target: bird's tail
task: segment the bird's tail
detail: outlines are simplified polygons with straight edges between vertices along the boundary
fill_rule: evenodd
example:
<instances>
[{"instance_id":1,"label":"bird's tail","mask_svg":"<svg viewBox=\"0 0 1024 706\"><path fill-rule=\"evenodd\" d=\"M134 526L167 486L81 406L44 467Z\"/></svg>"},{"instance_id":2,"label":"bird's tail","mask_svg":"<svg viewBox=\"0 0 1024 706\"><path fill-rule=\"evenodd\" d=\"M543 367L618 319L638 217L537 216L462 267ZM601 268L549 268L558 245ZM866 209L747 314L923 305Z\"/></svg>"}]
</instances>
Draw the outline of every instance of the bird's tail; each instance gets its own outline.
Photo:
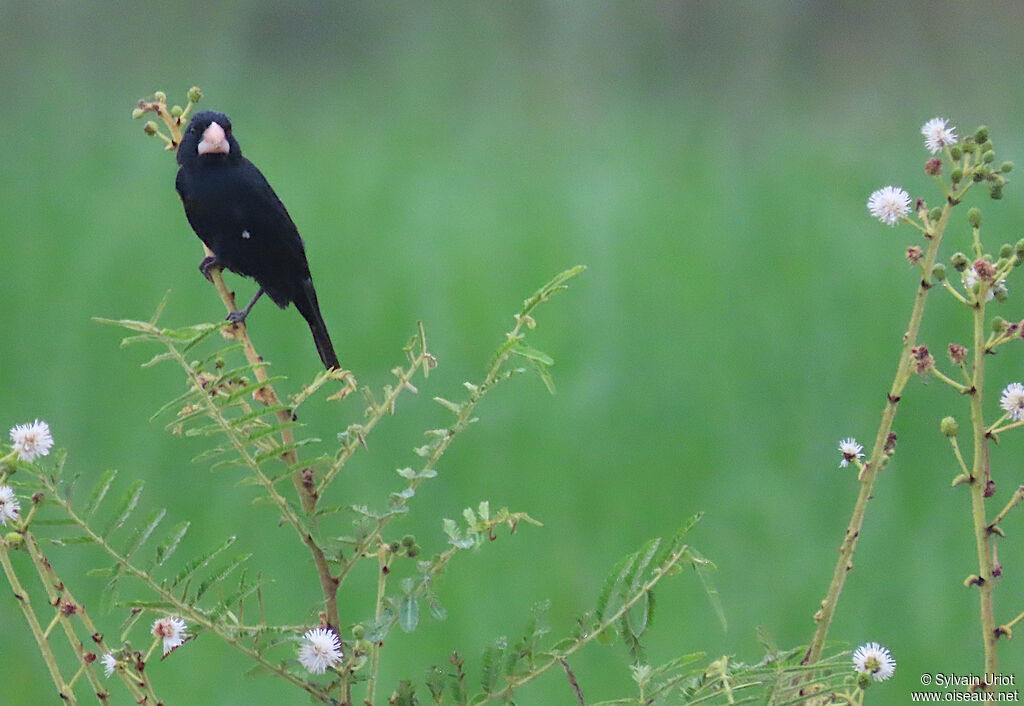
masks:
<instances>
[{"instance_id":1,"label":"bird's tail","mask_svg":"<svg viewBox=\"0 0 1024 706\"><path fill-rule=\"evenodd\" d=\"M340 369L340 365L334 350L333 345L320 312L316 295L311 278L302 282L302 288L296 297L294 301L296 307L308 323L320 358L327 369Z\"/></svg>"}]
</instances>

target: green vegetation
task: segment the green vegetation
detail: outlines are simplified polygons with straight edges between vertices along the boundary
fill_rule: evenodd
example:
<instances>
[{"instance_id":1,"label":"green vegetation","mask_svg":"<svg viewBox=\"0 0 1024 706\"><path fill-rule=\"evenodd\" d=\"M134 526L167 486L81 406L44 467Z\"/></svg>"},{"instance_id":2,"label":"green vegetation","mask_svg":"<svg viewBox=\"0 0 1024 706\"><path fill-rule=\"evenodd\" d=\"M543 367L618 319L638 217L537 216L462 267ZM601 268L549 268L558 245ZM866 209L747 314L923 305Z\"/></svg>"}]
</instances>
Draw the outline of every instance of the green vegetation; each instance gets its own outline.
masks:
<instances>
[{"instance_id":1,"label":"green vegetation","mask_svg":"<svg viewBox=\"0 0 1024 706\"><path fill-rule=\"evenodd\" d=\"M180 376L168 366L139 370L149 353L117 347L121 334L91 317L147 319L170 289L162 320L171 327L221 319L222 307L195 267L202 255L173 191L174 166L128 117L136 99L160 87L176 96L198 83L206 106L227 111L246 150L272 181L304 235L323 311L342 361L364 385L379 389L417 321L423 321L439 364L403 413L375 431L373 454L355 456L336 484L337 497L376 497L414 457L425 418L445 425L451 414L432 401L477 375L525 294L559 268L581 261L590 267L569 295L545 312L536 345L554 357L555 397L535 378L497 389L417 501L430 512L395 520L394 527L436 547L447 541L434 518L456 517L481 499L527 512L545 525L463 556L434 587L450 614L390 640L381 682L389 687L460 650L478 676L483 650L500 635L519 635L534 603L550 598L546 620L560 636L589 604L616 559L704 511L689 539L719 567L714 578L729 627L725 633L698 580L670 581L659 594L658 623L645 644L653 665L698 650L755 662L763 652L755 628L763 624L780 646L809 641L856 486L854 474L838 471L837 439L869 436L876 427L918 278L902 257L917 232L870 221L863 204L873 189L891 182L931 196L916 128L937 114L968 127L983 119L999 137L1000 156L1021 161L1020 84L994 70L992 53L961 50L959 26L999 47L1002 66L1021 65L1020 18L936 3L840 10L829 3L736 6L464 3L430 9L413 5L160 7L130 15L120 8L7 3L0 10L3 185L0 189L4 275L0 280L0 428L44 417L80 472L144 479L151 505L192 523L193 553L238 534L232 554L279 548L280 575L307 573L309 560L264 513L192 459L204 448L196 439L170 436L146 417L180 391ZM976 569L963 495L948 486L957 469L936 429L950 411L948 391L914 378L907 387L896 424L901 446L879 482L830 638L851 643L882 641L900 663L888 693L905 695L923 672L960 671L981 664L976 598L958 579ZM287 684L235 678L250 666L212 639L158 665L161 684L187 684L225 704L277 703L296 696ZM53 696L46 670L13 603L1 600L0 674L17 676L2 695L3 703L45 703ZM248 322L275 374L309 380L320 369L301 318L263 303ZM627 651L619 646L589 649L572 668L588 700L632 692ZM949 297L934 297L921 336L936 351L966 337ZM1024 203L1011 184L1003 201L985 205L985 225L995 240L1017 241ZM358 413L311 398L306 416L321 439L345 429ZM523 691L522 703L571 703L571 689L559 675ZM1020 380L1019 351L989 359L987 379ZM315 612L319 595L277 583L265 588ZM969 249L970 229L964 215L945 235L950 248ZM98 618L104 578L75 590ZM1004 665L1024 664L1020 639L999 646ZM1021 563L1019 542L998 547L1007 574ZM1019 433L999 439L1005 459L1024 450ZM82 564L58 567L77 576L96 565L83 553ZM367 572L350 579L372 593L375 577ZM1016 296L998 314L1021 319ZM253 285L227 275L243 300Z\"/></svg>"}]
</instances>

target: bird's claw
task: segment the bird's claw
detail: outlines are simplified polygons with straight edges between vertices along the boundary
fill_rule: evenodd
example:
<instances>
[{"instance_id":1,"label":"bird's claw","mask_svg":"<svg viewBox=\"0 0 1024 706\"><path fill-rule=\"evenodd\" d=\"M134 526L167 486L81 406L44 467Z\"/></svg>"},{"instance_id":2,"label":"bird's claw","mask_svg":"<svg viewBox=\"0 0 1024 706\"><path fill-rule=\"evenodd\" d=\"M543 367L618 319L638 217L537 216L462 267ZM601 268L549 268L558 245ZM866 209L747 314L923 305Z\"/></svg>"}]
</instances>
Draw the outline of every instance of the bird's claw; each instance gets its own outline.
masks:
<instances>
[{"instance_id":1,"label":"bird's claw","mask_svg":"<svg viewBox=\"0 0 1024 706\"><path fill-rule=\"evenodd\" d=\"M243 324L249 312L239 311L233 311L226 316L226 320L234 324Z\"/></svg>"},{"instance_id":2,"label":"bird's claw","mask_svg":"<svg viewBox=\"0 0 1024 706\"><path fill-rule=\"evenodd\" d=\"M222 268L222 266L215 256L207 256L199 264L198 268L205 278L212 283L212 277L211 270L215 268Z\"/></svg>"}]
</instances>

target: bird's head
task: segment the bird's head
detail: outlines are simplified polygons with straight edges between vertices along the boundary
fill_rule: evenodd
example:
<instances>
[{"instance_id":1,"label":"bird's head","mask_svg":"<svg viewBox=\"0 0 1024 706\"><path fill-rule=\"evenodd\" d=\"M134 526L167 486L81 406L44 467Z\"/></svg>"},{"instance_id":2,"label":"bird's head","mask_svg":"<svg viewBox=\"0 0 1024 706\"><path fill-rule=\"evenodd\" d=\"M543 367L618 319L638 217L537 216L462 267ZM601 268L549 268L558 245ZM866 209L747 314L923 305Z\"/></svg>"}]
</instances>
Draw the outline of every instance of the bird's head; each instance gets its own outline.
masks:
<instances>
[{"instance_id":1,"label":"bird's head","mask_svg":"<svg viewBox=\"0 0 1024 706\"><path fill-rule=\"evenodd\" d=\"M211 111L202 111L195 114L188 125L178 149L177 160L180 164L229 159L235 159L241 156L240 147L233 136L230 119L224 114Z\"/></svg>"}]
</instances>

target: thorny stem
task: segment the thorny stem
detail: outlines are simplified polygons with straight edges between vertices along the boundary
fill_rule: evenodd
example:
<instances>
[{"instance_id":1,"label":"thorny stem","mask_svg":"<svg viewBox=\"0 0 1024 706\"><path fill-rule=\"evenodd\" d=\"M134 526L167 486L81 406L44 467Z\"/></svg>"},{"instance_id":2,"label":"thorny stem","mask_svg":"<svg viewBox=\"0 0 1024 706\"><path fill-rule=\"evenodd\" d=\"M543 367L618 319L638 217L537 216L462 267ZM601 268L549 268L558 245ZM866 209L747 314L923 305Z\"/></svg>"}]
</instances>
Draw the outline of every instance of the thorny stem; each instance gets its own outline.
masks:
<instances>
[{"instance_id":1,"label":"thorny stem","mask_svg":"<svg viewBox=\"0 0 1024 706\"><path fill-rule=\"evenodd\" d=\"M303 543L311 553L319 578L329 624L337 628L339 624L339 616L337 602L337 580L332 576L323 550L288 502L277 490L272 479L265 474L259 463L249 452L242 440L209 395L201 395L201 399L207 414L216 422L246 465L252 472L268 495L278 508L286 522L294 528ZM192 368L177 347L170 342L165 343L180 366L186 371L192 385L202 390L202 383L196 371ZM252 369L265 375L262 365L257 365ZM291 429L285 429L283 435L291 436ZM295 453L293 449L285 453Z\"/></svg>"},{"instance_id":2,"label":"thorny stem","mask_svg":"<svg viewBox=\"0 0 1024 706\"><path fill-rule=\"evenodd\" d=\"M1024 486L1020 486L1015 492L1004 508L1000 511L996 517L988 526L990 534L996 526L998 526L1008 513L1018 504L1024 503Z\"/></svg>"},{"instance_id":3,"label":"thorny stem","mask_svg":"<svg viewBox=\"0 0 1024 706\"><path fill-rule=\"evenodd\" d=\"M607 618L593 630L579 637L567 647L550 656L548 660L539 666L534 667L529 673L514 677L509 677L505 689L489 693L481 700L474 702L478 705L494 702L507 702L515 690L538 677L556 664L561 663L614 625L663 578L672 570L689 551L689 547L684 545L670 555L661 566L654 570L652 577L635 592L614 614Z\"/></svg>"},{"instance_id":4,"label":"thorny stem","mask_svg":"<svg viewBox=\"0 0 1024 706\"><path fill-rule=\"evenodd\" d=\"M42 628L30 603L29 595L21 584L10 560L6 542L0 541L0 562L20 607L28 624L52 679L64 703L74 706L77 702L75 695L61 675L56 659L51 647L45 637Z\"/></svg>"},{"instance_id":5,"label":"thorny stem","mask_svg":"<svg viewBox=\"0 0 1024 706\"><path fill-rule=\"evenodd\" d=\"M309 531L300 526L287 503L266 480L261 471L249 463L274 500L299 533L302 540L311 553L318 572L329 622L337 628L339 620L337 604L337 582L331 575L323 552ZM253 345L244 322L233 322L227 330L233 338L239 342L256 378L264 386L253 393L254 398L268 406L279 408L274 414L282 425L288 425L293 420L291 410L285 408L268 378L262 359ZM166 148L173 151L181 143L182 133L181 128L194 102L191 90L189 102L181 117L174 118L167 109L165 99L139 102L138 108L145 112L155 112L170 130L172 137ZM312 469L299 467L291 475L295 490L307 515L312 516L319 496L312 479ZM229 314L239 311L233 293L227 288L220 268L210 268L209 276ZM281 430L282 452L281 459L289 469L300 463L294 446L294 435L290 426ZM341 370L330 373L332 377L344 381L341 397L357 387L355 378L349 371ZM203 243L204 256L214 256L213 252Z\"/></svg>"},{"instance_id":6,"label":"thorny stem","mask_svg":"<svg viewBox=\"0 0 1024 706\"><path fill-rule=\"evenodd\" d=\"M226 643L255 661L263 668L306 691L317 698L325 699L326 695L317 686L306 681L288 671L283 664L269 661L257 650L246 646L233 630L226 630L213 620L203 611L178 598L175 594L153 578L149 573L138 568L109 544L105 538L93 531L90 525L84 518L80 517L71 505L62 498L58 489L47 476L41 473L38 477L49 492L49 498L56 502L81 531L129 574L143 583L161 600L173 605L181 617L215 634Z\"/></svg>"},{"instance_id":7,"label":"thorny stem","mask_svg":"<svg viewBox=\"0 0 1024 706\"><path fill-rule=\"evenodd\" d=\"M79 616L94 636L98 634L85 612L85 606L77 602L65 585L57 576L50 563L42 553L34 536L27 531L23 535L26 547L49 600L55 611L54 617L59 622L97 697L103 703L108 703L109 694L100 681L92 662L86 659L86 652L82 642L75 633L71 621L73 615ZM67 615L63 611L66 605L70 611Z\"/></svg>"},{"instance_id":8,"label":"thorny stem","mask_svg":"<svg viewBox=\"0 0 1024 706\"><path fill-rule=\"evenodd\" d=\"M358 447L365 445L365 438L376 425L386 414L393 413L397 399L403 390L417 391L410 383L416 372L422 367L424 377L429 376L429 370L437 364L436 359L428 352L423 324L419 322L417 335L411 345L418 347L418 353L414 355L409 351L410 363L407 369L396 368L395 373L399 382L391 388L381 404L372 402L367 411L367 421L359 426L357 433L353 433L342 447L334 461L317 486L316 493L317 501Z\"/></svg>"},{"instance_id":9,"label":"thorny stem","mask_svg":"<svg viewBox=\"0 0 1024 706\"><path fill-rule=\"evenodd\" d=\"M423 479L422 472L434 469L455 438L474 421L473 412L480 401L496 384L506 377L502 372L502 366L515 352L515 346L524 338L523 327L531 328L536 324L531 314L539 304L548 300L552 295L565 288L565 282L584 271L585 266L577 266L561 273L524 301L523 309L515 316L516 325L506 334L506 340L498 350L481 384L471 387L468 399L459 406L455 422L445 430L443 435L433 447L432 451L416 477L409 479L407 490L415 491ZM390 513L378 519L373 530L356 545L350 558L346 560L338 576L338 581L343 582L358 560L365 555L380 540L382 533L396 514Z\"/></svg>"},{"instance_id":10,"label":"thorny stem","mask_svg":"<svg viewBox=\"0 0 1024 706\"><path fill-rule=\"evenodd\" d=\"M954 202L947 200L938 222L934 224L921 268L922 278L918 287L894 378L887 397L871 454L859 478L860 488L847 529L839 549L839 555L828 590L819 610L815 615L817 627L801 664L812 664L820 660L843 586L852 566L852 561L863 525L868 502L871 498L875 482L886 461L886 447L902 393L911 376L911 349L915 348L928 293L932 286L928 280L935 263L938 251Z\"/></svg>"},{"instance_id":11,"label":"thorny stem","mask_svg":"<svg viewBox=\"0 0 1024 706\"><path fill-rule=\"evenodd\" d=\"M584 695L576 677L567 660L561 657L558 661L560 662L566 674L567 678L575 696L579 706L585 706Z\"/></svg>"},{"instance_id":12,"label":"thorny stem","mask_svg":"<svg viewBox=\"0 0 1024 706\"><path fill-rule=\"evenodd\" d=\"M998 671L997 634L994 614L993 595L995 584L993 578L993 558L988 524L985 514L985 499L991 483L988 439L984 421L982 394L986 351L985 342L985 295L988 291L983 287L977 298L973 314L974 341L973 380L970 403L974 450L973 466L970 476L971 511L979 566L978 583L982 637L985 654L985 673L994 673ZM985 684L980 688L987 689L990 685Z\"/></svg>"},{"instance_id":13,"label":"thorny stem","mask_svg":"<svg viewBox=\"0 0 1024 706\"><path fill-rule=\"evenodd\" d=\"M383 610L386 586L386 581L389 571L389 563L390 553L387 546L381 544L377 551L378 566L377 579L377 588L374 619L376 624L380 619ZM381 643L374 643L371 648L371 662L370 673L368 678L365 703L369 706L373 705L379 672Z\"/></svg>"}]
</instances>

